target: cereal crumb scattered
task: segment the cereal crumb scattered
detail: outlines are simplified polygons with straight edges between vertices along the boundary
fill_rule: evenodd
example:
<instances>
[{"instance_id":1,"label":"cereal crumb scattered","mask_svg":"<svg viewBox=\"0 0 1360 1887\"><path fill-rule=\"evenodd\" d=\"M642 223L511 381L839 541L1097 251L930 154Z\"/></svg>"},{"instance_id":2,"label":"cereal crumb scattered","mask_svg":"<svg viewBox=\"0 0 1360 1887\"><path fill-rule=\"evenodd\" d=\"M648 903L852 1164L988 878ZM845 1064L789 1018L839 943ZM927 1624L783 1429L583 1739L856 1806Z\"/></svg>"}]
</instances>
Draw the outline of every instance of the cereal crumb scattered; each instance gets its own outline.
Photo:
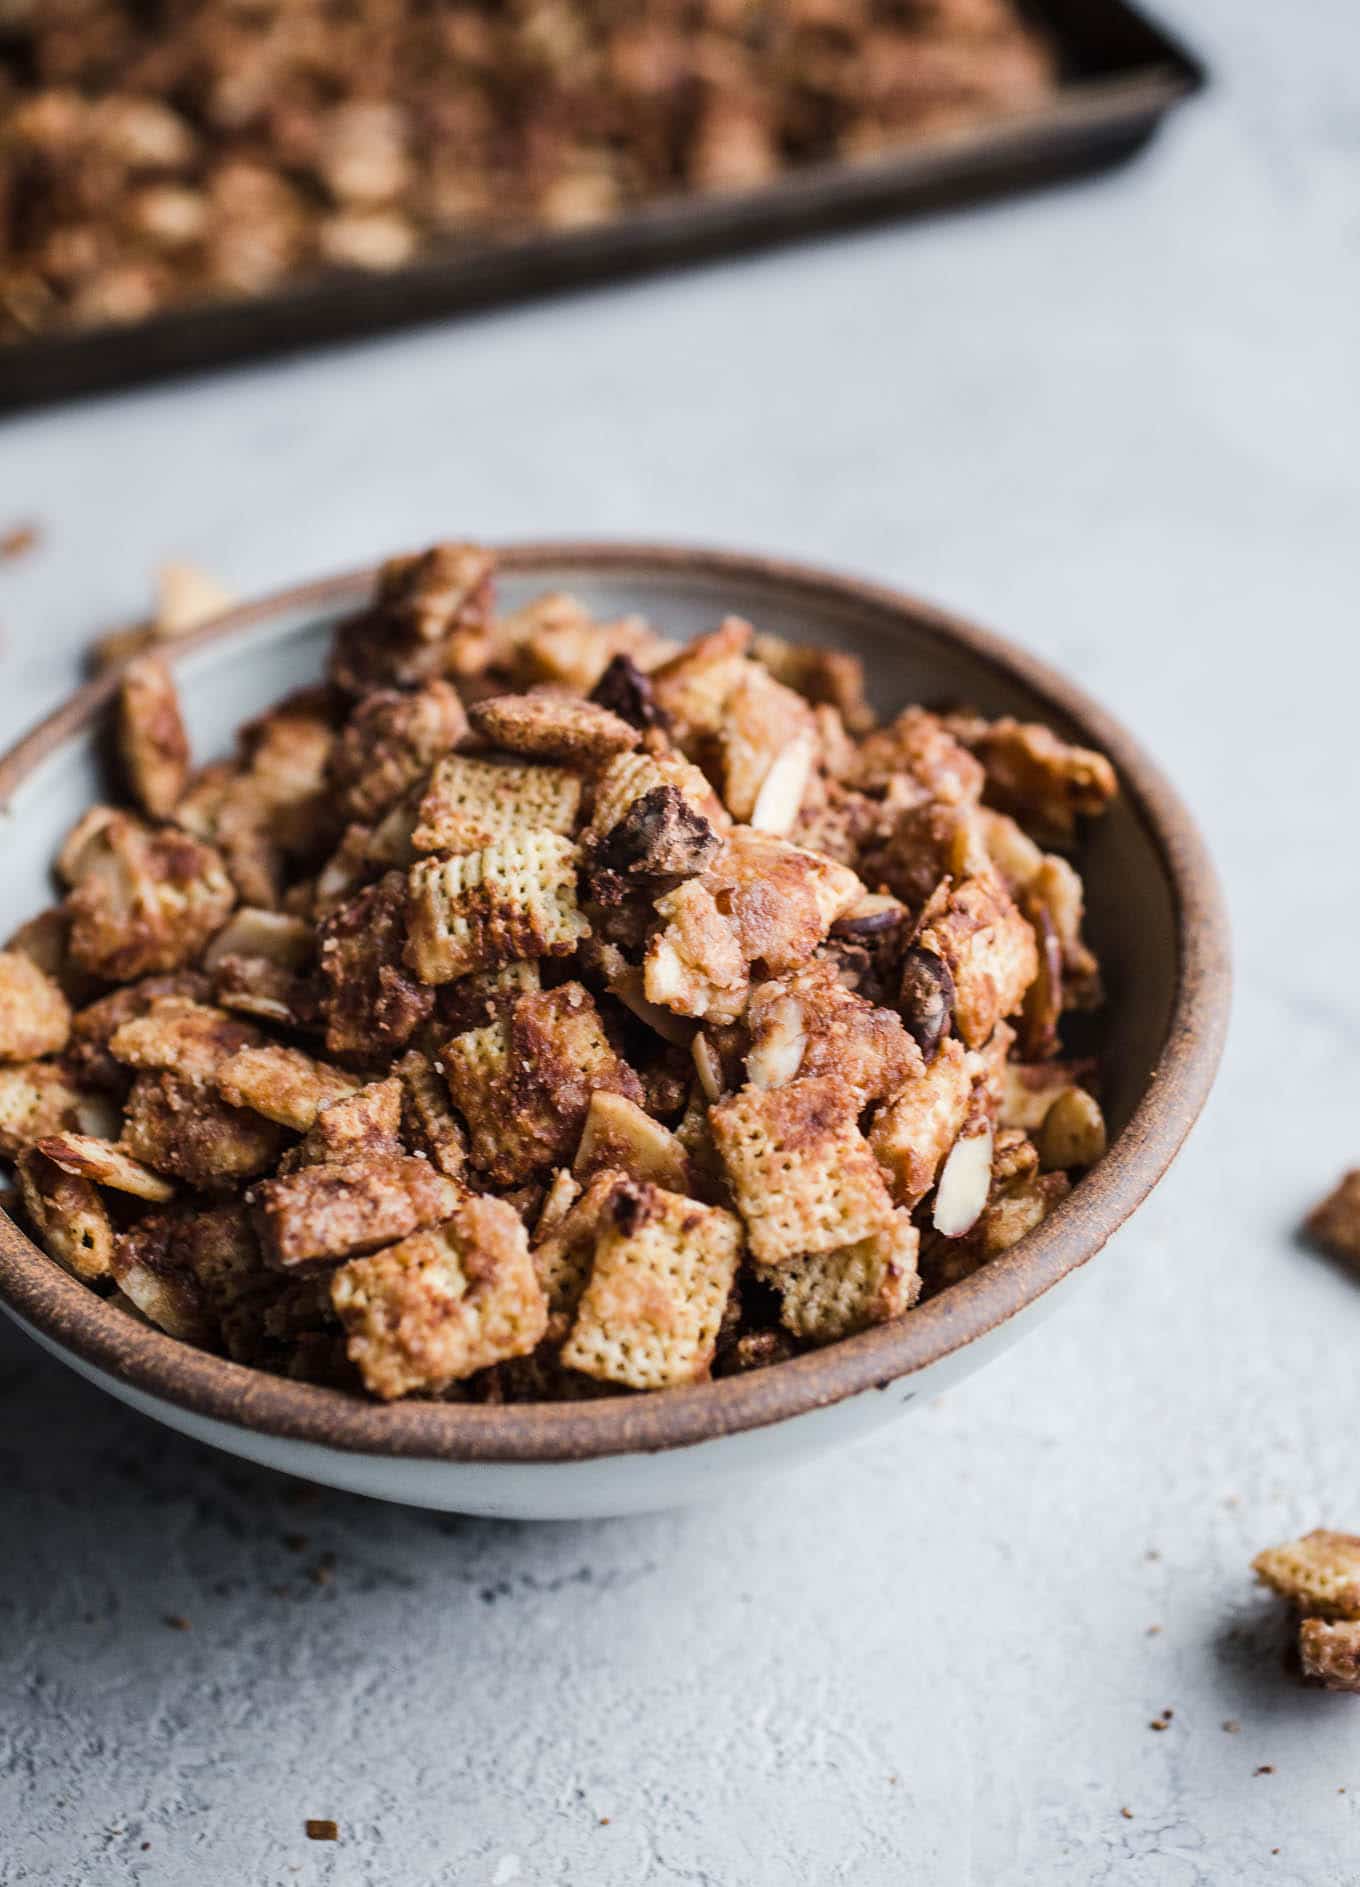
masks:
<instances>
[{"instance_id":1,"label":"cereal crumb scattered","mask_svg":"<svg viewBox=\"0 0 1360 1887\"><path fill-rule=\"evenodd\" d=\"M35 522L23 522L6 529L0 536L0 561L16 560L39 547L42 536L41 528Z\"/></svg>"},{"instance_id":2,"label":"cereal crumb scattered","mask_svg":"<svg viewBox=\"0 0 1360 1887\"><path fill-rule=\"evenodd\" d=\"M1129 1807L1125 1806L1120 1809L1121 1817L1126 1820L1130 1820L1134 1819L1133 1812Z\"/></svg>"},{"instance_id":3,"label":"cereal crumb scattered","mask_svg":"<svg viewBox=\"0 0 1360 1887\"><path fill-rule=\"evenodd\" d=\"M1224 1732L1234 1734L1239 1732L1241 1728L1240 1721L1231 1718L1223 1721L1221 1728Z\"/></svg>"},{"instance_id":4,"label":"cereal crumb scattered","mask_svg":"<svg viewBox=\"0 0 1360 1887\"><path fill-rule=\"evenodd\" d=\"M1273 1774L1276 1772L1274 1764L1264 1764L1257 1766L1253 1773L1256 1776Z\"/></svg>"},{"instance_id":5,"label":"cereal crumb scattered","mask_svg":"<svg viewBox=\"0 0 1360 1887\"><path fill-rule=\"evenodd\" d=\"M326 1818L308 1818L305 1823L306 1838L316 1841L336 1841L339 1837L338 1823L334 1820Z\"/></svg>"}]
</instances>

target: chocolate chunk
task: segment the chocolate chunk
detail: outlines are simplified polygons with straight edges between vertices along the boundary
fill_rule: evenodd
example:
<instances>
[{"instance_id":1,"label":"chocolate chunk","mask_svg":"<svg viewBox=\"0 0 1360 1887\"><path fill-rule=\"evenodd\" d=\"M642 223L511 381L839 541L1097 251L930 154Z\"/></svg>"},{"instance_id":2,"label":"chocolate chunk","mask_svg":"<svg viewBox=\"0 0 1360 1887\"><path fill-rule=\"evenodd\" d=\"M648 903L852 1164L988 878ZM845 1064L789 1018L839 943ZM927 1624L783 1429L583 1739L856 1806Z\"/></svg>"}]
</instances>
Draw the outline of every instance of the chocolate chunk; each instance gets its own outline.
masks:
<instances>
[{"instance_id":1,"label":"chocolate chunk","mask_svg":"<svg viewBox=\"0 0 1360 1887\"><path fill-rule=\"evenodd\" d=\"M626 653L620 653L610 660L589 698L591 702L607 709L635 727L644 730L653 726L667 727L668 718L656 702L650 679Z\"/></svg>"},{"instance_id":2,"label":"chocolate chunk","mask_svg":"<svg viewBox=\"0 0 1360 1887\"><path fill-rule=\"evenodd\" d=\"M900 1007L905 1025L927 1060L931 1060L951 1025L955 998L954 982L949 968L939 956L919 946L913 946L904 953L900 1000Z\"/></svg>"}]
</instances>

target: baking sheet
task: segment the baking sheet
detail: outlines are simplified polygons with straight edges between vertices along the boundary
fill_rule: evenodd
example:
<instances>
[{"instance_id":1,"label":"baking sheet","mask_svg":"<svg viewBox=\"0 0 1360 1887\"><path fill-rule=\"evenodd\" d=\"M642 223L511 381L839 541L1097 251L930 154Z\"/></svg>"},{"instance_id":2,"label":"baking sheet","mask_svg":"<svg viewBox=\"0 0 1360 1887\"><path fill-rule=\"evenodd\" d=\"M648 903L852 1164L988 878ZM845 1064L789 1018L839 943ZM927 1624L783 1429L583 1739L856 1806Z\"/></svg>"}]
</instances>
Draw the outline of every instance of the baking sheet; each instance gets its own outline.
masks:
<instances>
[{"instance_id":1,"label":"baking sheet","mask_svg":"<svg viewBox=\"0 0 1360 1887\"><path fill-rule=\"evenodd\" d=\"M879 219L977 201L1090 170L1126 157L1146 142L1169 111L1203 84L1204 72L1192 55L1122 0L1043 0L1028 10L1056 36L1066 76L1052 97L1035 110L921 140L875 161L804 166L755 191L718 197L675 196L589 229L522 236L496 243L429 249L415 262L390 272L313 275L265 296L183 307L128 326L93 328L0 345L0 410L19 407L280 350L292 349L593 282L774 244Z\"/></svg>"}]
</instances>

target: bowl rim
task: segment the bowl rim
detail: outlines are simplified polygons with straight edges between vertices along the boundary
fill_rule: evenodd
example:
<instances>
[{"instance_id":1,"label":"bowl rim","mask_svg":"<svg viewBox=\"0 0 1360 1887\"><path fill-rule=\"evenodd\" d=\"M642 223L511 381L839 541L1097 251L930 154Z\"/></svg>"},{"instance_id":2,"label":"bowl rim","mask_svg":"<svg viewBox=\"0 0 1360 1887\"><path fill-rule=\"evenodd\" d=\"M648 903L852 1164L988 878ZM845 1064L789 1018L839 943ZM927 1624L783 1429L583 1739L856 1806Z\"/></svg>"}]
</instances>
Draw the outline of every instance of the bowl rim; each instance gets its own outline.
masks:
<instances>
[{"instance_id":1,"label":"bowl rim","mask_svg":"<svg viewBox=\"0 0 1360 1887\"><path fill-rule=\"evenodd\" d=\"M682 1448L787 1420L920 1372L997 1329L1094 1256L1160 1180L1193 1126L1212 1087L1226 1035L1231 986L1228 918L1218 878L1194 821L1161 769L1126 730L1078 685L989 630L890 587L776 557L687 545L561 540L495 545L500 569L525 576L567 565L584 576L664 571L759 586L822 607L840 605L931 642L959 644L991 670L1031 691L1053 715L1111 757L1127 802L1146 830L1167 874L1177 939L1175 987L1163 1051L1131 1118L1101 1160L1048 1219L1011 1250L905 1317L772 1368L643 1396L542 1404L382 1403L267 1373L200 1350L131 1318L63 1270L0 1212L0 1301L53 1345L143 1394L189 1413L257 1433L367 1455L462 1462L551 1463ZM362 602L376 575L373 567L291 587L233 609L164 648L170 662L255 629L275 616ZM0 806L48 755L95 723L119 686L116 670L83 686L0 758Z\"/></svg>"}]
</instances>

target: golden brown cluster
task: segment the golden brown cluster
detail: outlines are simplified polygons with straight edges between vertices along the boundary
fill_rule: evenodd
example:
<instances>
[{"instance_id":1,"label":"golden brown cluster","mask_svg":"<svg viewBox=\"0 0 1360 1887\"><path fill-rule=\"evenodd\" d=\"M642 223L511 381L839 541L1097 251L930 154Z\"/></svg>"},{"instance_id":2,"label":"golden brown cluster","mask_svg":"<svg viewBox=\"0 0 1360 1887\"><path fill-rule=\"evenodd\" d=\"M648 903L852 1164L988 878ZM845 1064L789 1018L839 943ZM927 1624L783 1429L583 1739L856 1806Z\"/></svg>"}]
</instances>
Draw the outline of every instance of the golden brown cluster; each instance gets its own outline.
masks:
<instances>
[{"instance_id":1,"label":"golden brown cluster","mask_svg":"<svg viewBox=\"0 0 1360 1887\"><path fill-rule=\"evenodd\" d=\"M8 0L0 16L0 338L141 318L186 301L262 294L324 268L393 269L438 246L602 222L661 196L758 188L789 165L875 155L909 139L1036 103L1053 86L1053 55L1009 0L490 0L167 0Z\"/></svg>"},{"instance_id":2,"label":"golden brown cluster","mask_svg":"<svg viewBox=\"0 0 1360 1887\"><path fill-rule=\"evenodd\" d=\"M1082 882L1060 850L1116 791L1108 762L1033 725L911 708L878 725L854 657L787 644L734 617L682 648L638 618L600 623L564 594L498 614L490 552L446 543L384 566L371 604L337 628L327 679L243 727L233 757L194 767L169 669L153 654L125 668L116 725L128 806L92 807L60 849L64 901L26 924L0 955L0 1149L14 1159L27 1223L57 1262L167 1332L257 1366L383 1396L565 1397L674 1386L766 1364L894 1318L1017 1243L1105 1150L1092 1063L1060 1058L1061 1018L1098 1001L1099 970L1082 937Z\"/></svg>"},{"instance_id":3,"label":"golden brown cluster","mask_svg":"<svg viewBox=\"0 0 1360 1887\"><path fill-rule=\"evenodd\" d=\"M1294 1605L1300 1615L1299 1650L1303 1675L1334 1691L1360 1692L1360 1537L1317 1528L1296 1541L1262 1551L1252 1563L1259 1580Z\"/></svg>"}]
</instances>

